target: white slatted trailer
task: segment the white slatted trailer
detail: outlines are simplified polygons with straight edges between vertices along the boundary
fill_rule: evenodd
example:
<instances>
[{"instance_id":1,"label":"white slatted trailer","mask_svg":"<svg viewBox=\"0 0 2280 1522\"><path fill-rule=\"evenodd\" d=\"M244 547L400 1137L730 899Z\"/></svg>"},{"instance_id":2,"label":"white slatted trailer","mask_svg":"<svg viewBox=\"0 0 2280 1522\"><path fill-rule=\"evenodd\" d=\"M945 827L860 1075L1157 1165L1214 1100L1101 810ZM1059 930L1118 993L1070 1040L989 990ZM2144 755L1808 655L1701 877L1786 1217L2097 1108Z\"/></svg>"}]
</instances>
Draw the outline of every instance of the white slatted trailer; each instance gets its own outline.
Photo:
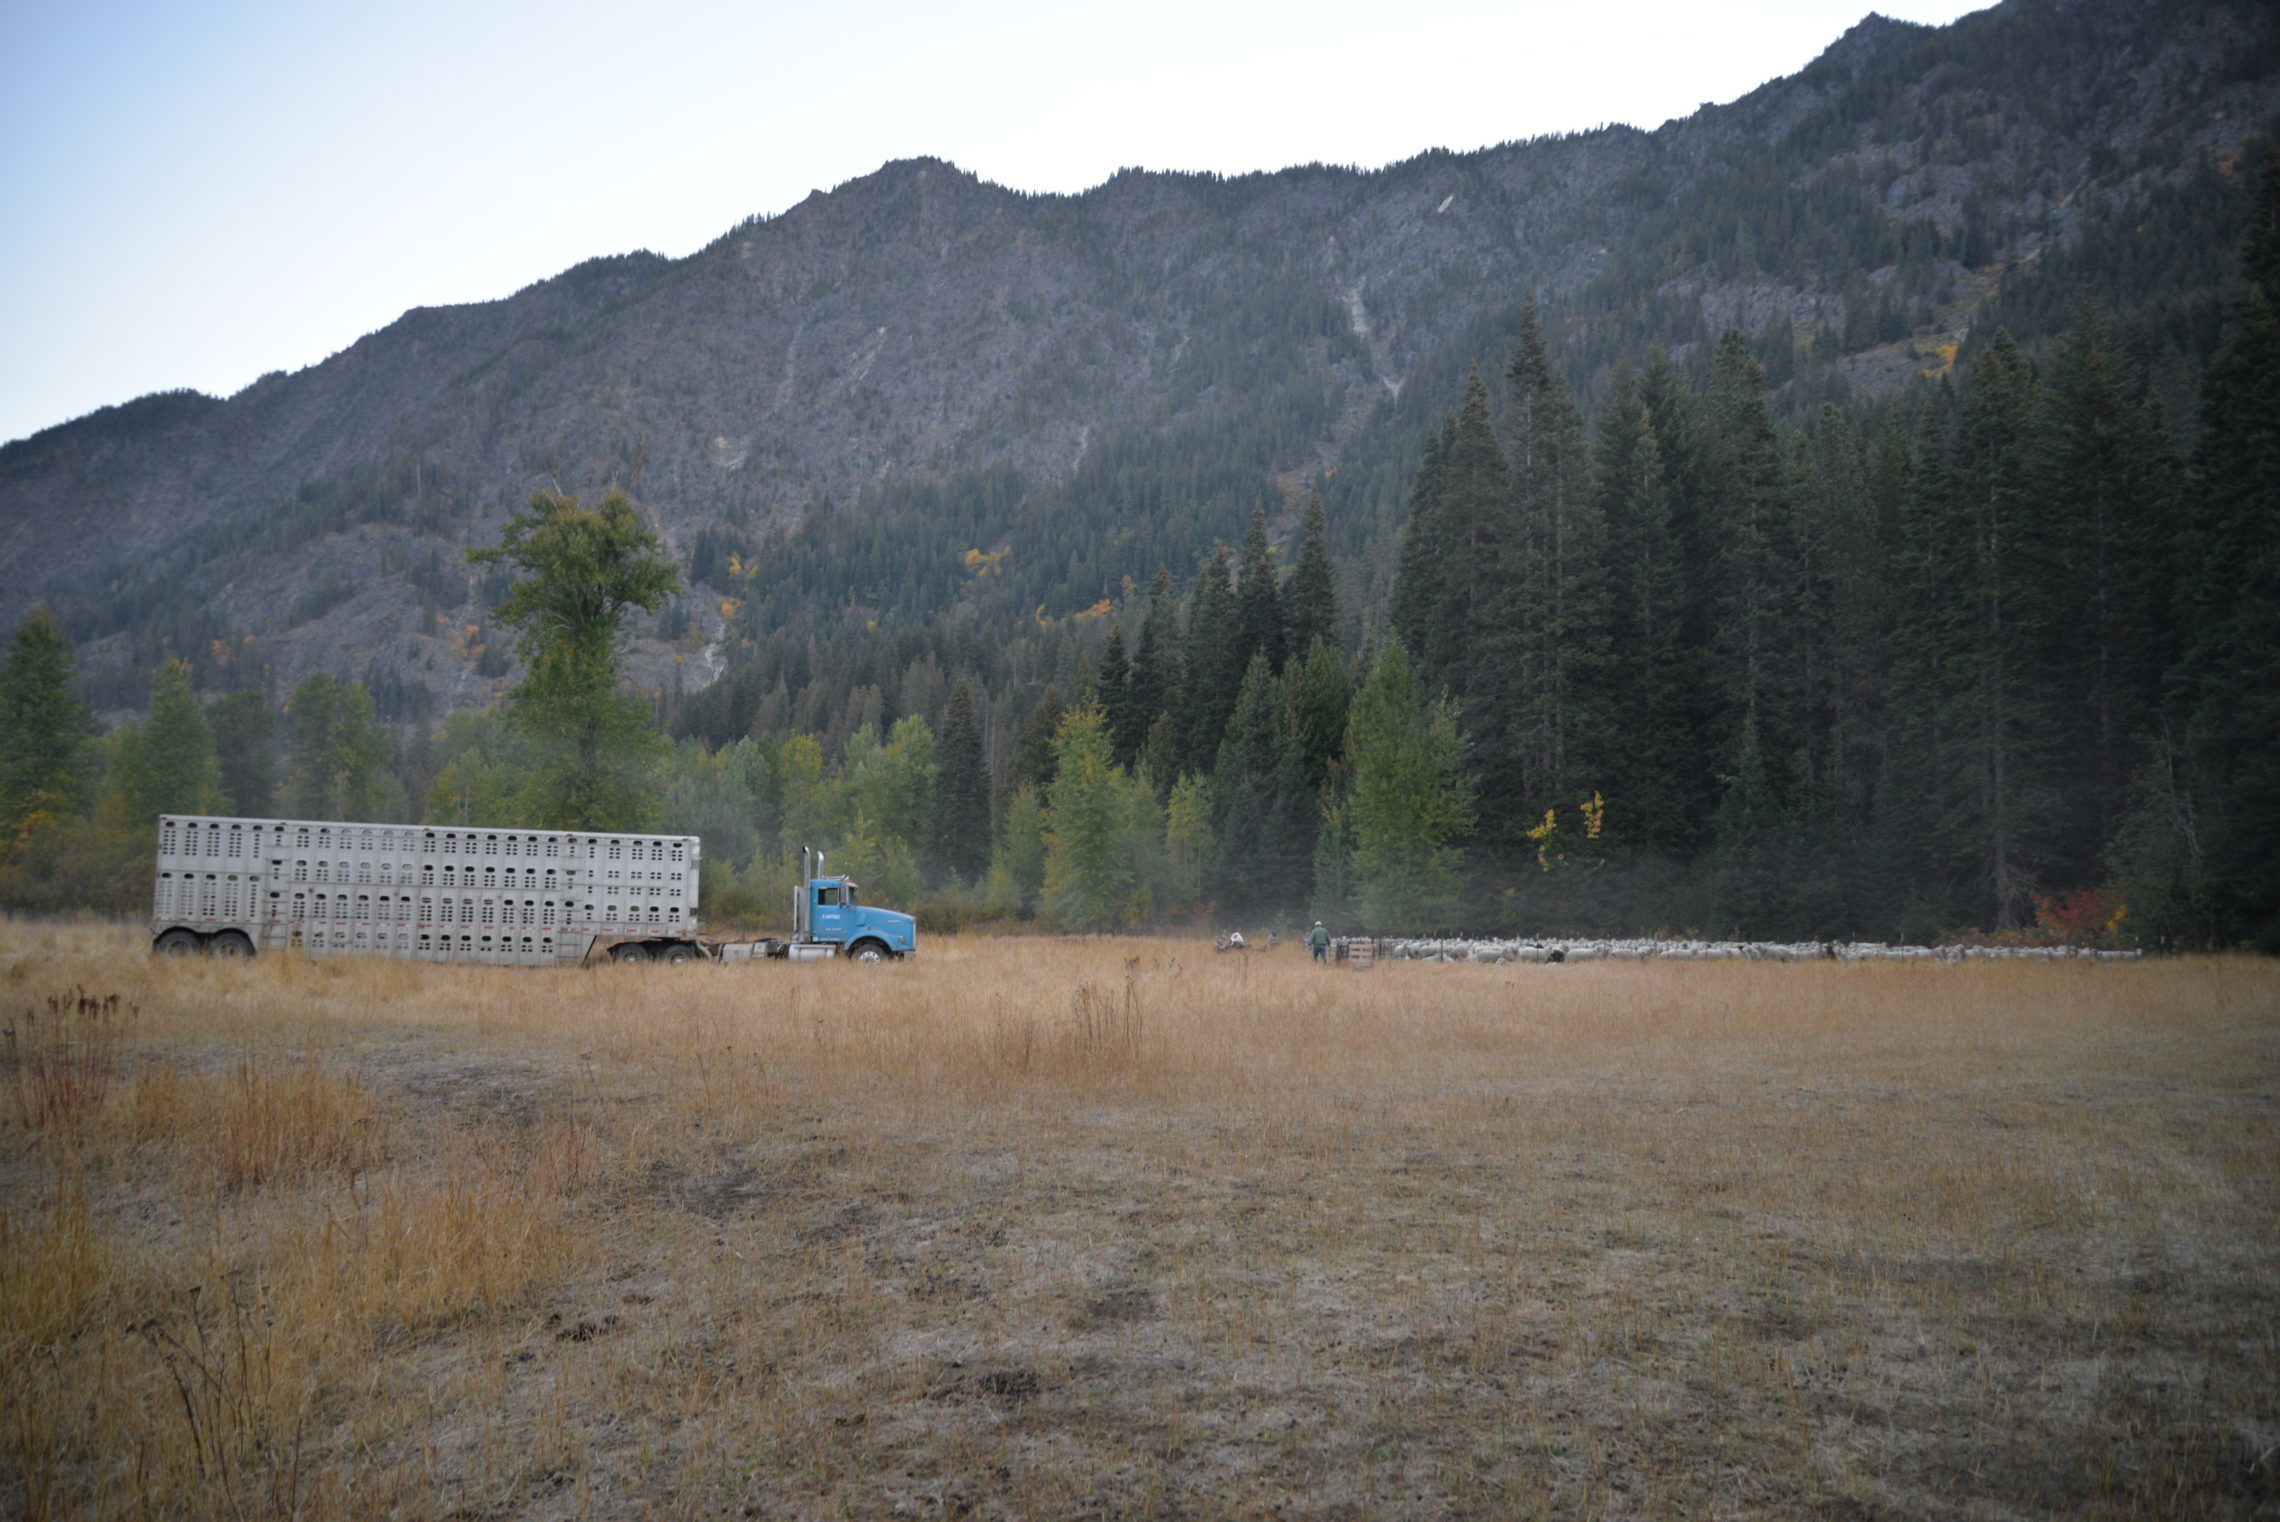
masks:
<instances>
[{"instance_id":1,"label":"white slatted trailer","mask_svg":"<svg viewBox=\"0 0 2280 1522\"><path fill-rule=\"evenodd\" d=\"M599 942L696 940L700 842L696 837L168 815L160 818L152 932L155 948L170 954L240 955L295 949L312 956L369 955L516 965L578 964Z\"/></svg>"}]
</instances>

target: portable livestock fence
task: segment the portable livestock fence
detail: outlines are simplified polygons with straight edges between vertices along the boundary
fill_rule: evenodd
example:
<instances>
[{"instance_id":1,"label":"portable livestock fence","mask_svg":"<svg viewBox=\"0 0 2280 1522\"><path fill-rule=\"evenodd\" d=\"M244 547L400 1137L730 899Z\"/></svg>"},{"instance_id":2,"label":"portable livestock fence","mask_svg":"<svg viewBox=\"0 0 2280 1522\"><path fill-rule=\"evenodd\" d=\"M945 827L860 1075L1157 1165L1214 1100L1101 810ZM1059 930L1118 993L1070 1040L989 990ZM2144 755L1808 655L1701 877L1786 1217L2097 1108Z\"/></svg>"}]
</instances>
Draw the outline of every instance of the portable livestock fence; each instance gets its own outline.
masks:
<instances>
[{"instance_id":1,"label":"portable livestock fence","mask_svg":"<svg viewBox=\"0 0 2280 1522\"><path fill-rule=\"evenodd\" d=\"M701 842L689 836L166 815L160 817L152 932L157 949L175 954L206 949L227 956L296 949L312 956L375 955L436 961L545 965L581 963L599 940L620 936L695 935Z\"/></svg>"}]
</instances>

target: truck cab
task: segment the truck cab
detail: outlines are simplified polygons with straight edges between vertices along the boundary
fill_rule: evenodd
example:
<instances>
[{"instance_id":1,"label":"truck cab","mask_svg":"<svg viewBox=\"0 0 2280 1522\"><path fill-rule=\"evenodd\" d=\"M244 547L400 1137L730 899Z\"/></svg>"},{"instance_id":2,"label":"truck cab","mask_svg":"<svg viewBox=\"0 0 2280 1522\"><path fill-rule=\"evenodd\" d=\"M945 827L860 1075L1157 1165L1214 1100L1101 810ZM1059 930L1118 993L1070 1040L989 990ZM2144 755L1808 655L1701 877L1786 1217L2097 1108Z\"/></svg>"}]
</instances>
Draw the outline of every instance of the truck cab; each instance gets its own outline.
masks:
<instances>
[{"instance_id":1,"label":"truck cab","mask_svg":"<svg viewBox=\"0 0 2280 1522\"><path fill-rule=\"evenodd\" d=\"M908 956L916 949L915 919L908 914L861 904L858 884L848 877L812 877L807 884L807 939L815 943L836 944L850 957L869 960Z\"/></svg>"},{"instance_id":2,"label":"truck cab","mask_svg":"<svg viewBox=\"0 0 2280 1522\"><path fill-rule=\"evenodd\" d=\"M877 962L911 956L916 950L915 918L908 914L861 904L858 884L848 877L823 875L823 854L803 849L801 883L795 890L794 931L787 954L798 960L803 955L843 955L856 961Z\"/></svg>"}]
</instances>

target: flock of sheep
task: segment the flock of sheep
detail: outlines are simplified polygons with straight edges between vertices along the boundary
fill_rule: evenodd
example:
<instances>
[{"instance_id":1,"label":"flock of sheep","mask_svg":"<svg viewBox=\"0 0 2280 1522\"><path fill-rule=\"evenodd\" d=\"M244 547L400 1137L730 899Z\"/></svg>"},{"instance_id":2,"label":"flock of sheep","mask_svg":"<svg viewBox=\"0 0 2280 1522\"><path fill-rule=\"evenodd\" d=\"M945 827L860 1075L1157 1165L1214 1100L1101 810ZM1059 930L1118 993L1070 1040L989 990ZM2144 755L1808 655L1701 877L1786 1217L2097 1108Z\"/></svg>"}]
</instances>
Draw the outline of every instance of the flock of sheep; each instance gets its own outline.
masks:
<instances>
[{"instance_id":1,"label":"flock of sheep","mask_svg":"<svg viewBox=\"0 0 2280 1522\"><path fill-rule=\"evenodd\" d=\"M1821 961L1932 961L1953 962L2004 959L2125 961L2138 959L2143 953L2062 946L1955 946L1929 947L1866 942L1806 942L1798 943L1648 939L1572 939L1490 940L1377 938L1373 944L1375 957L1417 961L1570 963L1610 959L1731 960L1788 962ZM1356 942L1338 942L1335 954L1346 960Z\"/></svg>"}]
</instances>

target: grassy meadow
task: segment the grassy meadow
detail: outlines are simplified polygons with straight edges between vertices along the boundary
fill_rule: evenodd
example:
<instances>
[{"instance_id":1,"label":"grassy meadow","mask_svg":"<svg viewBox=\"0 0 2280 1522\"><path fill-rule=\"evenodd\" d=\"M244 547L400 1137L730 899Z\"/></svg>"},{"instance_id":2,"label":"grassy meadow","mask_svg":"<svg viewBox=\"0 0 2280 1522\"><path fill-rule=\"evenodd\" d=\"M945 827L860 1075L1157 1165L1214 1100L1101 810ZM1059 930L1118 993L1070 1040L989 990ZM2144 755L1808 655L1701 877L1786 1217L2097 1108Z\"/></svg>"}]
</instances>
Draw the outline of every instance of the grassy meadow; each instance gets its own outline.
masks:
<instances>
[{"instance_id":1,"label":"grassy meadow","mask_svg":"<svg viewBox=\"0 0 2280 1522\"><path fill-rule=\"evenodd\" d=\"M1175 940L934 938L912 964L528 970L344 960L153 961L137 928L13 920L0 931L0 1514L28 1517L2252 1517L2280 1508L2280 965L2222 958L2117 965L1385 964L1365 972L1312 967L1297 946L1242 957Z\"/></svg>"}]
</instances>

